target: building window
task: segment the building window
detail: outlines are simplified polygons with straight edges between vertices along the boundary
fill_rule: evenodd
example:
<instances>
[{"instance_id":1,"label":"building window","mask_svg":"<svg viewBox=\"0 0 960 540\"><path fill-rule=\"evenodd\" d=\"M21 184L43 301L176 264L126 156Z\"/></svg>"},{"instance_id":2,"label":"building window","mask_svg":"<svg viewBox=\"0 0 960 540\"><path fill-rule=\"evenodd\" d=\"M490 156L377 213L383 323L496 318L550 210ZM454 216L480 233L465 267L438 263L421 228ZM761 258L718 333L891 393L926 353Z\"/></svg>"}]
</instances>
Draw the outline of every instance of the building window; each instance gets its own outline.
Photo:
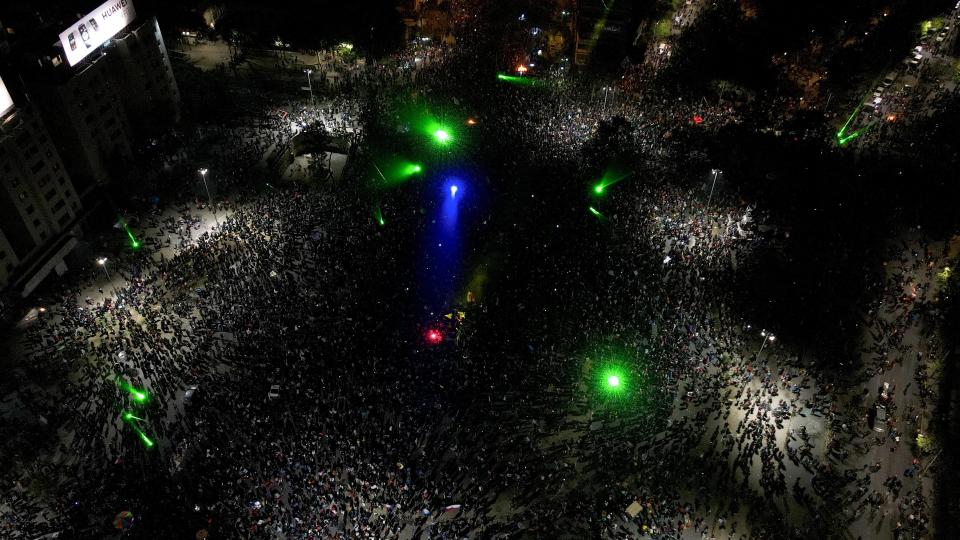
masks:
<instances>
[{"instance_id":1,"label":"building window","mask_svg":"<svg viewBox=\"0 0 960 540\"><path fill-rule=\"evenodd\" d=\"M35 174L39 172L43 167L45 163L41 160L34 164L31 168L31 172Z\"/></svg>"},{"instance_id":2,"label":"building window","mask_svg":"<svg viewBox=\"0 0 960 540\"><path fill-rule=\"evenodd\" d=\"M61 228L65 226L69 221L71 217L70 213L65 213L57 220L58 224Z\"/></svg>"},{"instance_id":3,"label":"building window","mask_svg":"<svg viewBox=\"0 0 960 540\"><path fill-rule=\"evenodd\" d=\"M56 194L56 188L52 188L46 192L44 196L47 201L50 201Z\"/></svg>"},{"instance_id":4,"label":"building window","mask_svg":"<svg viewBox=\"0 0 960 540\"><path fill-rule=\"evenodd\" d=\"M35 209L34 205L32 204L26 208L26 211L27 215L31 215L34 213Z\"/></svg>"},{"instance_id":5,"label":"building window","mask_svg":"<svg viewBox=\"0 0 960 540\"><path fill-rule=\"evenodd\" d=\"M61 199L52 207L53 213L55 213L59 211L65 206L65 203L63 199Z\"/></svg>"}]
</instances>

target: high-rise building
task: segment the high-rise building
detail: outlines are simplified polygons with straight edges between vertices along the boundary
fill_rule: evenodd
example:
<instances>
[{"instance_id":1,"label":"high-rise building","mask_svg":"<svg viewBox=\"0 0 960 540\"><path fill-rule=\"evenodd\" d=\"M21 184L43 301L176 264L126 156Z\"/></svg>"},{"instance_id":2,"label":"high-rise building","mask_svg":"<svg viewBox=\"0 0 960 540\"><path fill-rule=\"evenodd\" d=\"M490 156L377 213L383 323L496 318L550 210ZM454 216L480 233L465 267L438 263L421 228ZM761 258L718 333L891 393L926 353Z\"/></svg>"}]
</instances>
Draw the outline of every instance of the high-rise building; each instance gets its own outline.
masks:
<instances>
[{"instance_id":1,"label":"high-rise building","mask_svg":"<svg viewBox=\"0 0 960 540\"><path fill-rule=\"evenodd\" d=\"M64 258L76 243L75 235L70 232L81 210L80 201L53 141L35 108L25 102L23 107L10 107L0 115L0 223L0 290L14 285L19 294L28 294L52 269L62 274L66 269ZM0 111L4 110L3 102L6 88L0 79Z\"/></svg>"},{"instance_id":2,"label":"high-rise building","mask_svg":"<svg viewBox=\"0 0 960 540\"><path fill-rule=\"evenodd\" d=\"M90 2L87 15L77 16L74 4L67 19L54 7L43 5L43 13L33 10L34 3L19 2L21 8L3 29L4 47L0 60L8 85L0 87L0 289L8 296L27 296L50 272L66 272L65 259L77 243L85 213L103 199L96 187L118 178L133 155L136 138L164 128L179 119L179 93L156 17L137 13L132 0L110 0L98 6Z\"/></svg>"},{"instance_id":3,"label":"high-rise building","mask_svg":"<svg viewBox=\"0 0 960 540\"><path fill-rule=\"evenodd\" d=\"M576 41L575 64L581 66L596 63L618 64L624 57L633 34L632 28L633 4L622 0L578 0L576 17Z\"/></svg>"},{"instance_id":4,"label":"high-rise building","mask_svg":"<svg viewBox=\"0 0 960 540\"><path fill-rule=\"evenodd\" d=\"M58 39L49 46L23 52L28 60L22 64L29 67L23 75L32 96L62 151L63 158L82 197L95 186L109 182L133 155L133 140L136 135L147 135L179 119L179 92L157 20L152 16L139 16L132 0L109 0L73 22L61 23Z\"/></svg>"},{"instance_id":5,"label":"high-rise building","mask_svg":"<svg viewBox=\"0 0 960 540\"><path fill-rule=\"evenodd\" d=\"M100 55L86 60L75 69L55 69L32 75L27 81L31 97L38 107L63 156L64 160L74 179L77 189L85 196L98 184L106 184L111 178L111 171L132 158L132 131L126 109L121 100L122 88L115 82L108 65L108 56Z\"/></svg>"}]
</instances>

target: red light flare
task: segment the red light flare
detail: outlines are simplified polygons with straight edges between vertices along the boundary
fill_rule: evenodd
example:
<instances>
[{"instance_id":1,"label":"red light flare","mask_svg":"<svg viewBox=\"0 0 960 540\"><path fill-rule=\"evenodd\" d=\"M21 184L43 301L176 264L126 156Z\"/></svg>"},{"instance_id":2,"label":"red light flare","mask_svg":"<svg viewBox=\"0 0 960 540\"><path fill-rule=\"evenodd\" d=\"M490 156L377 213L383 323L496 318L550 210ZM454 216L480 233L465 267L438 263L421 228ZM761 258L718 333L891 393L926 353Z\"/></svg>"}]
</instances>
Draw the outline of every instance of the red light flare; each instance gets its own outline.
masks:
<instances>
[{"instance_id":1,"label":"red light flare","mask_svg":"<svg viewBox=\"0 0 960 540\"><path fill-rule=\"evenodd\" d=\"M425 333L425 338L428 343L436 345L440 343L443 339L443 335L439 330L435 329L430 329Z\"/></svg>"},{"instance_id":2,"label":"red light flare","mask_svg":"<svg viewBox=\"0 0 960 540\"><path fill-rule=\"evenodd\" d=\"M704 119L701 115L694 115L692 118L694 124L698 125L702 124Z\"/></svg>"}]
</instances>

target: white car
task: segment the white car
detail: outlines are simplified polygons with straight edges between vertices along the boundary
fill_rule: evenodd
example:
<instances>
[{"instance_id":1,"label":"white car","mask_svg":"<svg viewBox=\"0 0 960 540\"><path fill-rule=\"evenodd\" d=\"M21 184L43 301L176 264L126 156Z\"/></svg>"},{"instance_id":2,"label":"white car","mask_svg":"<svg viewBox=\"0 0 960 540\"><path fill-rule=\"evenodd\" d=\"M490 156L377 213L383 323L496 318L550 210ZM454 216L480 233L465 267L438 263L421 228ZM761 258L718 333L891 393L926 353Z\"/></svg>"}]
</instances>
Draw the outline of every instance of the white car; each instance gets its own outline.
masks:
<instances>
[{"instance_id":1,"label":"white car","mask_svg":"<svg viewBox=\"0 0 960 540\"><path fill-rule=\"evenodd\" d=\"M268 393L268 398L271 399L275 399L279 397L280 393L280 386L275 384L273 386L272 384Z\"/></svg>"}]
</instances>

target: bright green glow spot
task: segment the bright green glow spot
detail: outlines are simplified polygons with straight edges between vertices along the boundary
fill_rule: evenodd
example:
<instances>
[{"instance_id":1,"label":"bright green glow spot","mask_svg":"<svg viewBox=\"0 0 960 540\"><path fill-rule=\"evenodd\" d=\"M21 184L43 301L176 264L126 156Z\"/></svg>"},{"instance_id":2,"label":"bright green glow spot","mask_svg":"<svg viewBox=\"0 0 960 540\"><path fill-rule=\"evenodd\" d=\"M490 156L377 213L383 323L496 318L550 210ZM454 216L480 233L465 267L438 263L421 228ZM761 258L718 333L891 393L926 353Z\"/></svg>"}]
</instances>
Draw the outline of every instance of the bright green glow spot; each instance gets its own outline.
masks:
<instances>
[{"instance_id":1,"label":"bright green glow spot","mask_svg":"<svg viewBox=\"0 0 960 540\"><path fill-rule=\"evenodd\" d=\"M377 207L374 212L374 216L377 222L380 226L384 226L385 225L385 221L383 217L382 212L380 207Z\"/></svg>"},{"instance_id":2,"label":"bright green glow spot","mask_svg":"<svg viewBox=\"0 0 960 540\"><path fill-rule=\"evenodd\" d=\"M142 402L146 401L149 397L148 393L134 387L125 380L118 376L115 381L120 388L128 392L135 401Z\"/></svg>"},{"instance_id":3,"label":"bright green glow spot","mask_svg":"<svg viewBox=\"0 0 960 540\"><path fill-rule=\"evenodd\" d=\"M598 210L591 206L591 207L588 208L591 213L595 216L599 217L603 217L601 213Z\"/></svg>"},{"instance_id":4,"label":"bright green glow spot","mask_svg":"<svg viewBox=\"0 0 960 540\"><path fill-rule=\"evenodd\" d=\"M135 420L140 421L145 421L144 419L136 416L133 413L129 412L124 412L123 417L125 421Z\"/></svg>"},{"instance_id":5,"label":"bright green glow spot","mask_svg":"<svg viewBox=\"0 0 960 540\"><path fill-rule=\"evenodd\" d=\"M603 195L608 187L617 183L629 177L630 173L619 174L615 176L616 173L608 170L597 184L594 185L592 190L595 195Z\"/></svg>"},{"instance_id":6,"label":"bright green glow spot","mask_svg":"<svg viewBox=\"0 0 960 540\"><path fill-rule=\"evenodd\" d=\"M436 140L442 144L444 144L450 140L450 134L444 129L437 129L433 134Z\"/></svg>"},{"instance_id":7,"label":"bright green glow spot","mask_svg":"<svg viewBox=\"0 0 960 540\"><path fill-rule=\"evenodd\" d=\"M618 394L625 391L626 378L622 369L616 366L602 370L601 374L602 388L605 393L610 394Z\"/></svg>"},{"instance_id":8,"label":"bright green glow spot","mask_svg":"<svg viewBox=\"0 0 960 540\"><path fill-rule=\"evenodd\" d=\"M424 173L424 167L420 164L393 157L385 157L380 159L372 164L377 176L382 180L382 185L390 187L400 185L413 176Z\"/></svg>"}]
</instances>

